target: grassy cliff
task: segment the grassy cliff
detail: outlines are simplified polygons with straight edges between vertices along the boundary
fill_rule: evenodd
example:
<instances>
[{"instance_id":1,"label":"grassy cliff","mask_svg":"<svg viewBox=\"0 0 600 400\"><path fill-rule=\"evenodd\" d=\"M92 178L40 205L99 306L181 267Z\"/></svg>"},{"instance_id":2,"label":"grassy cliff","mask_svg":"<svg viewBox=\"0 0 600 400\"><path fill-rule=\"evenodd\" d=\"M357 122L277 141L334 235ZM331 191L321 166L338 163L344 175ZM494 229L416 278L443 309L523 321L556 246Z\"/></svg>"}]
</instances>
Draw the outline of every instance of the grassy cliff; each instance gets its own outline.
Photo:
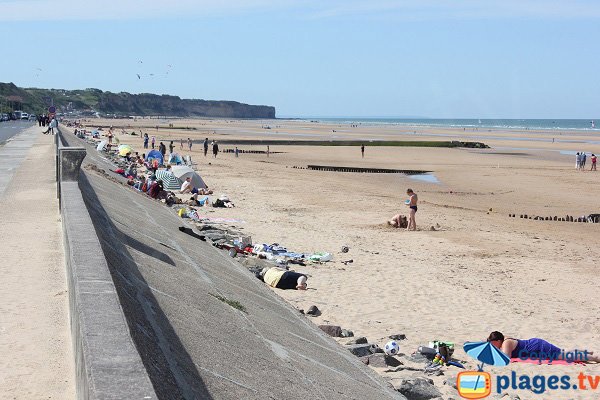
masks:
<instances>
[{"instance_id":1,"label":"grassy cliff","mask_svg":"<svg viewBox=\"0 0 600 400\"><path fill-rule=\"evenodd\" d=\"M218 101L191 99L182 99L176 96L151 94L147 93L138 94L105 92L98 89L72 90L55 89L23 88L18 87L12 83L0 83L0 111L5 112L19 109L26 112L37 114L46 112L51 98L59 112L78 111L93 111L102 114L115 114L121 116L154 116L205 117L240 118L275 118L275 108L271 106L255 105L250 105L232 101Z\"/></svg>"}]
</instances>

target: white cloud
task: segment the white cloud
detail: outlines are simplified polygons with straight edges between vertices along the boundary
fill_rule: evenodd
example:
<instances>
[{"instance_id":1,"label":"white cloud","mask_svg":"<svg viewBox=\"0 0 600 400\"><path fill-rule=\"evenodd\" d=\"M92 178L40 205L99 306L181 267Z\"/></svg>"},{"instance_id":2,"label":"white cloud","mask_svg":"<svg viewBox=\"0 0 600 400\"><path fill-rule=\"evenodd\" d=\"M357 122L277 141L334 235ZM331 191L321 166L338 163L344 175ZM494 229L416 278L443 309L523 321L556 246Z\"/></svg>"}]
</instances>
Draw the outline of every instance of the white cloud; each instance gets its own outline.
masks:
<instances>
[{"instance_id":1,"label":"white cloud","mask_svg":"<svg viewBox=\"0 0 600 400\"><path fill-rule=\"evenodd\" d=\"M7 21L52 20L119 20L176 17L200 17L257 12L287 11L300 18L323 19L332 19L351 16L407 20L523 18L541 19L592 18L600 17L600 2L593 0L456 0L321 0L177 0L168 1L160 0L0 0L0 20Z\"/></svg>"}]
</instances>

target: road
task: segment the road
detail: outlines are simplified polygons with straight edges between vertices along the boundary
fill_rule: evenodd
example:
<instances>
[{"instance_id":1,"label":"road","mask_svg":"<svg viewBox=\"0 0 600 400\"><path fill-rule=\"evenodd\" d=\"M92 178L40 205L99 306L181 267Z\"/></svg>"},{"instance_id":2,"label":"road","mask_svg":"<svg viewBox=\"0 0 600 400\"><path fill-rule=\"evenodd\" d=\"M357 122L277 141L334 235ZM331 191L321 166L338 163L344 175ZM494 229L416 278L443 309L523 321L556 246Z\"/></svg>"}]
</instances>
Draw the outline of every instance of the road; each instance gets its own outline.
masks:
<instances>
[{"instance_id":1,"label":"road","mask_svg":"<svg viewBox=\"0 0 600 400\"><path fill-rule=\"evenodd\" d=\"M29 127L33 126L34 122L32 121L5 121L0 123L0 144L4 143L7 140L18 133Z\"/></svg>"}]
</instances>

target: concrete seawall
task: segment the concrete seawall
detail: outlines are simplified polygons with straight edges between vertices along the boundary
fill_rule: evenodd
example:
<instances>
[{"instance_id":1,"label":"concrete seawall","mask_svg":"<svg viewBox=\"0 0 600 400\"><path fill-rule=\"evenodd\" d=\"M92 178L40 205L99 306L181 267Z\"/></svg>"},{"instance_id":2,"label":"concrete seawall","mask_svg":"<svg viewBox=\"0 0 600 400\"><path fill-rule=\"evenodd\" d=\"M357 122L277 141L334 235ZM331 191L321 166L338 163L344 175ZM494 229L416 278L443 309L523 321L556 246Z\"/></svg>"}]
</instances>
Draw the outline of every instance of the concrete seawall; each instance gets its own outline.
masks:
<instances>
[{"instance_id":1,"label":"concrete seawall","mask_svg":"<svg viewBox=\"0 0 600 400\"><path fill-rule=\"evenodd\" d=\"M78 182L79 168L82 158L81 149L64 148L59 146L59 158L61 211L64 235L65 256L67 265L71 327L75 360L77 399L155 399L156 395L130 334L106 260L81 193Z\"/></svg>"},{"instance_id":2,"label":"concrete seawall","mask_svg":"<svg viewBox=\"0 0 600 400\"><path fill-rule=\"evenodd\" d=\"M105 274L95 276L95 269L88 271L86 292L93 289L98 293L82 296L84 300L106 295L110 301L98 303L95 314L103 314L101 307L113 307L116 294L133 342L157 397L161 399L348 399L404 399L399 393L392 391L387 383L348 351L342 348L256 278L241 265L210 245L178 230L185 222L163 204L118 183L123 180L108 170L114 168L93 148L66 131L65 140L69 145L84 146L88 152L76 186L75 182L63 183L64 192L80 190L81 199L72 202L63 196L63 208L68 209L85 203L87 216L75 216L66 223L65 230L76 228L89 231L92 223L103 254L93 253L103 271L108 270L114 286L114 293ZM143 374L135 360L123 359L123 371L131 368L138 378ZM236 309L222 299L238 301L246 310ZM82 261L73 257L71 269ZM73 229L69 234L73 237L81 233ZM84 363L88 362L89 355L83 351ZM89 245L97 252L98 242ZM80 255L89 253L84 245ZM123 341L126 337L118 336L114 341ZM141 398L125 395L120 398Z\"/></svg>"}]
</instances>

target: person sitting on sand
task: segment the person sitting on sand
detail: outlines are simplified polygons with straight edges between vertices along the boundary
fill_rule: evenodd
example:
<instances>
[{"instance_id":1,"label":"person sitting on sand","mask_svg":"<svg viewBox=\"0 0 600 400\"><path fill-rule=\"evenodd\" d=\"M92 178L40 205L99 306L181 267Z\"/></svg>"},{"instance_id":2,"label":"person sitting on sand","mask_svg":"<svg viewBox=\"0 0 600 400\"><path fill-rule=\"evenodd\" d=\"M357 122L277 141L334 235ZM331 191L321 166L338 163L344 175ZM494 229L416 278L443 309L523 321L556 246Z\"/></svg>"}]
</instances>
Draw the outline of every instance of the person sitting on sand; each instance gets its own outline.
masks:
<instances>
[{"instance_id":1,"label":"person sitting on sand","mask_svg":"<svg viewBox=\"0 0 600 400\"><path fill-rule=\"evenodd\" d=\"M307 290L307 276L303 274L276 267L264 267L260 274L260 279L261 279L270 286L274 288L285 289Z\"/></svg>"},{"instance_id":2,"label":"person sitting on sand","mask_svg":"<svg viewBox=\"0 0 600 400\"><path fill-rule=\"evenodd\" d=\"M558 360L565 359L566 354L573 355L574 351L564 352L558 347L540 338L523 339L505 338L501 332L495 331L488 336L487 341L500 350L510 358L517 358L526 359L530 357L537 360L541 358L549 360ZM591 362L596 363L600 363L600 357L592 355L595 353L587 351L576 351L587 356L583 359L571 360L567 359L567 361L581 361L587 363Z\"/></svg>"},{"instance_id":3,"label":"person sitting on sand","mask_svg":"<svg viewBox=\"0 0 600 400\"><path fill-rule=\"evenodd\" d=\"M417 208L418 198L417 196L411 188L407 189L407 195L410 197L406 204L410 209L409 216L408 225L406 230L411 231L416 231L416 221L415 217L418 207Z\"/></svg>"},{"instance_id":4,"label":"person sitting on sand","mask_svg":"<svg viewBox=\"0 0 600 400\"><path fill-rule=\"evenodd\" d=\"M197 201L198 194L199 192L198 188L197 188L193 186L191 181L192 181L191 177L187 177L185 181L182 185L180 191L181 194L190 193L192 194L192 200Z\"/></svg>"},{"instance_id":5,"label":"person sitting on sand","mask_svg":"<svg viewBox=\"0 0 600 400\"><path fill-rule=\"evenodd\" d=\"M396 228L406 228L408 225L407 218L400 214L396 214L392 219L388 221L387 224Z\"/></svg>"},{"instance_id":6,"label":"person sitting on sand","mask_svg":"<svg viewBox=\"0 0 600 400\"><path fill-rule=\"evenodd\" d=\"M148 192L149 196L155 199L159 199L166 198L166 193L164 190L163 184L162 180L158 180L153 183L148 190Z\"/></svg>"}]
</instances>

